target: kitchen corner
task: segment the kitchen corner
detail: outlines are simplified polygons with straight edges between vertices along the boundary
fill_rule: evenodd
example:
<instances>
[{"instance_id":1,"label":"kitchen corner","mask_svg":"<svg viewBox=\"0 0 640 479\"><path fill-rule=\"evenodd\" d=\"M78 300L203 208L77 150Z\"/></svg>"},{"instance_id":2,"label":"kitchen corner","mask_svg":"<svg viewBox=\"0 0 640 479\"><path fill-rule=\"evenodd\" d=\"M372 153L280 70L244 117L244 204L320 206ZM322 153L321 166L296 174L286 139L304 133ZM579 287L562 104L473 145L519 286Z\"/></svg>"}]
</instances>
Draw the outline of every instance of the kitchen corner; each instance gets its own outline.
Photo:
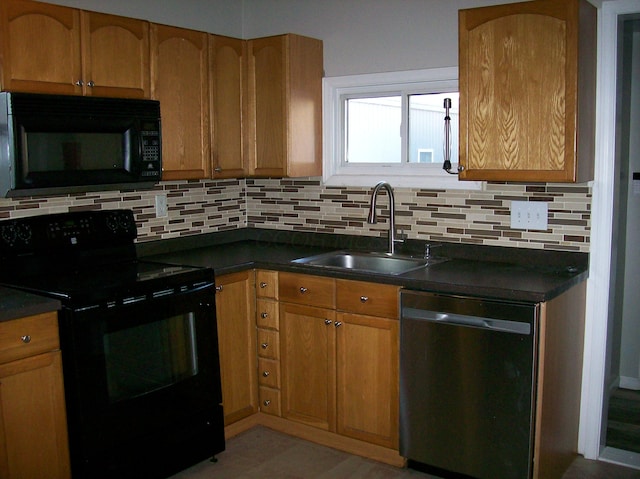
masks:
<instances>
[{"instance_id":1,"label":"kitchen corner","mask_svg":"<svg viewBox=\"0 0 640 479\"><path fill-rule=\"evenodd\" d=\"M247 229L236 233L230 232L138 245L138 254L151 261L212 267L215 271L222 304L233 304L236 309L246 295L256 301L259 401L251 410L251 393L247 393L245 412L228 422L228 434L234 434L256 423L303 437L314 434L304 427L327 429L312 440L325 445L359 453L395 465L403 465L405 461L397 454L398 437L384 435L386 428L369 426L360 432L340 424L347 419L318 413L317 407L304 402L295 374L311 357L315 366L335 354L336 369L355 381L348 371L357 365L381 361L382 376L363 380L373 388L380 387L377 381L388 381L377 402L382 411L396 411L393 405L399 399L393 392L405 376L387 369L397 363L393 338L398 325L408 324L406 318L399 322L404 292L429 292L452 299L455 311L462 311L464 301L482 302L482 315L512 320L509 316L492 316L491 304L506 304L526 306L537 312L531 325L529 359L523 363L532 384L527 385L526 374L521 377L529 391L530 405L523 410L529 411L532 442L525 435L520 462L527 469L527 456L534 453L534 477L559 477L573 460L577 433L584 322L584 298L589 256L580 252L528 251L524 254L518 249L448 243L431 244L429 249L447 260L401 274L381 274L337 268L325 269L298 263L293 260L338 250L361 251L385 251L387 238L365 238L356 236ZM390 333L382 343L373 342L367 347L368 355L348 359L347 332L355 328L374 329L373 325ZM336 326L337 351L329 350L316 355L315 348L321 346L324 323ZM228 298L227 279L243 273L249 289L234 300ZM482 348L464 340L467 350L452 354L457 358L484 349L491 350L489 362L497 358L504 347L493 350L487 337ZM425 253L425 242L406 241L398 253L420 257ZM238 316L222 307L218 311L219 330L225 330L224 322L245 322L244 314ZM338 392L338 411L365 400L358 410L369 410L367 395L349 405ZM229 367L230 353L220 354L224 389L225 367ZM249 352L235 359L233 369L250 358L254 349L249 346ZM333 382L330 378L318 379L321 388L314 382L314 397L321 397L323 381ZM227 339L234 342L236 351L247 347L242 337ZM395 430L393 414L380 413L380 419L391 420L390 430ZM333 387L342 392L344 377L339 374ZM345 446L345 435L363 441ZM303 344L312 349L300 356L297 349ZM465 374L464 384L477 384L483 390L482 382L470 381ZM262 288L273 288L274 292L263 298ZM354 382L342 395L359 389ZM407 398L400 393L400 412ZM515 368L515 358L504 359ZM303 332L314 323L319 328ZM563 430L556 427L562 417ZM483 325L494 321L482 318ZM380 349L382 344L388 344L390 349ZM511 389L512 379L504 384ZM293 337L303 341L291 343ZM402 358L403 340L399 344Z\"/></svg>"}]
</instances>

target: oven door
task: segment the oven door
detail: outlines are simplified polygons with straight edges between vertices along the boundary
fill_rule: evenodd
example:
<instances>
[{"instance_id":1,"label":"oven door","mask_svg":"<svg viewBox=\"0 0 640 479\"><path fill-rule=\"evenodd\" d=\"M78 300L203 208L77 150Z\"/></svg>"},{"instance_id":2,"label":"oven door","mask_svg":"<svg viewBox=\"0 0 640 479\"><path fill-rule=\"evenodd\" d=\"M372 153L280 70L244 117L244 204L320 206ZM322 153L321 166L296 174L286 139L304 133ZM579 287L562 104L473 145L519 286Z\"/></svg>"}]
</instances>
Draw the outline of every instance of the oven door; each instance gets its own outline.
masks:
<instances>
[{"instance_id":1,"label":"oven door","mask_svg":"<svg viewBox=\"0 0 640 479\"><path fill-rule=\"evenodd\" d=\"M152 294L129 297L126 303L64 310L61 320L61 334L73 478L164 477L214 455L224 449L224 435L213 283L191 287L176 288L174 293L165 292L157 297Z\"/></svg>"}]
</instances>

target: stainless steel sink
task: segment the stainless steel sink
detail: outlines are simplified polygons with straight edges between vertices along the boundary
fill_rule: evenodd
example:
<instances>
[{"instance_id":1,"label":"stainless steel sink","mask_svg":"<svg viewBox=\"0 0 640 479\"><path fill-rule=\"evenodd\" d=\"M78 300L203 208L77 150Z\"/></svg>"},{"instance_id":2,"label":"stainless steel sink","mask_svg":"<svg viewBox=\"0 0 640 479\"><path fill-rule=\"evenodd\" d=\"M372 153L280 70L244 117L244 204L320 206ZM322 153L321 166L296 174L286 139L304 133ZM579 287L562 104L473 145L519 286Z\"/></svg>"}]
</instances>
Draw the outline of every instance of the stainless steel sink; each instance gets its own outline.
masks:
<instances>
[{"instance_id":1,"label":"stainless steel sink","mask_svg":"<svg viewBox=\"0 0 640 479\"><path fill-rule=\"evenodd\" d=\"M368 272L397 275L428 266L428 265L443 261L445 259L426 259L387 253L367 252L336 251L298 259L291 261L294 263L327 268Z\"/></svg>"}]
</instances>

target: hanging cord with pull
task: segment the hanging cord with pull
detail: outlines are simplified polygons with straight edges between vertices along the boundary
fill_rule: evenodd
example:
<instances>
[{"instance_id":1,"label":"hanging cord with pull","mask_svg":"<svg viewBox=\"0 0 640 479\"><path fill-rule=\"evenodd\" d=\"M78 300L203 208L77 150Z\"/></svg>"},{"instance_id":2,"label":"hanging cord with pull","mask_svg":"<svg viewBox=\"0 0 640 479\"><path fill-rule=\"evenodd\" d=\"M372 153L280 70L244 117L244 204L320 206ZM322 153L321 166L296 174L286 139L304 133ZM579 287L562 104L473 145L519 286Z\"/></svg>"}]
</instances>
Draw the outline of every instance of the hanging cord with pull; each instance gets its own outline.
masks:
<instances>
[{"instance_id":1,"label":"hanging cord with pull","mask_svg":"<svg viewBox=\"0 0 640 479\"><path fill-rule=\"evenodd\" d=\"M444 121L444 141L443 150L444 158L443 169L448 173L453 175L457 175L457 172L452 172L451 169L452 167L450 159L451 155L451 119L449 114L451 106L451 98L445 98L444 101L445 116Z\"/></svg>"}]
</instances>

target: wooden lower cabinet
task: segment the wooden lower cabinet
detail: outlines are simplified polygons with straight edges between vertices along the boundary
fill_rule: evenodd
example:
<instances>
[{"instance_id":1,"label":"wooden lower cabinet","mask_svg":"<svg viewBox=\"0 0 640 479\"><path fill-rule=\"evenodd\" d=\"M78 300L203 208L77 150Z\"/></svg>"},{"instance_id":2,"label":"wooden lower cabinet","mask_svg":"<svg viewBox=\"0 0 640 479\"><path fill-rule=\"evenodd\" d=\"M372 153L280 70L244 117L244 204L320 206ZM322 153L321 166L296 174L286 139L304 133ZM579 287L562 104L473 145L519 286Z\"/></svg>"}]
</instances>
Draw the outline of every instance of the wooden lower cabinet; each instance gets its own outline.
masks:
<instances>
[{"instance_id":1,"label":"wooden lower cabinet","mask_svg":"<svg viewBox=\"0 0 640 479\"><path fill-rule=\"evenodd\" d=\"M399 421L399 374L399 320L337 312L336 324L337 342L336 351L337 377L337 430L339 434L394 449L398 449Z\"/></svg>"},{"instance_id":2,"label":"wooden lower cabinet","mask_svg":"<svg viewBox=\"0 0 640 479\"><path fill-rule=\"evenodd\" d=\"M58 345L57 314L53 312L0 323L0 477L4 479L70 479L70 469L61 355Z\"/></svg>"},{"instance_id":3,"label":"wooden lower cabinet","mask_svg":"<svg viewBox=\"0 0 640 479\"><path fill-rule=\"evenodd\" d=\"M286 303L280 303L282 395L282 417L329 431L336 432L335 383L335 350L336 344L335 321L335 311L327 309Z\"/></svg>"},{"instance_id":4,"label":"wooden lower cabinet","mask_svg":"<svg viewBox=\"0 0 640 479\"><path fill-rule=\"evenodd\" d=\"M254 321L254 271L245 271L216 277L216 308L223 400L224 420L227 425L257 412L258 394L256 372L256 333Z\"/></svg>"},{"instance_id":5,"label":"wooden lower cabinet","mask_svg":"<svg viewBox=\"0 0 640 479\"><path fill-rule=\"evenodd\" d=\"M398 449L398 320L333 311L328 309L282 303L280 310L281 327L282 417L295 421L388 448Z\"/></svg>"}]
</instances>

